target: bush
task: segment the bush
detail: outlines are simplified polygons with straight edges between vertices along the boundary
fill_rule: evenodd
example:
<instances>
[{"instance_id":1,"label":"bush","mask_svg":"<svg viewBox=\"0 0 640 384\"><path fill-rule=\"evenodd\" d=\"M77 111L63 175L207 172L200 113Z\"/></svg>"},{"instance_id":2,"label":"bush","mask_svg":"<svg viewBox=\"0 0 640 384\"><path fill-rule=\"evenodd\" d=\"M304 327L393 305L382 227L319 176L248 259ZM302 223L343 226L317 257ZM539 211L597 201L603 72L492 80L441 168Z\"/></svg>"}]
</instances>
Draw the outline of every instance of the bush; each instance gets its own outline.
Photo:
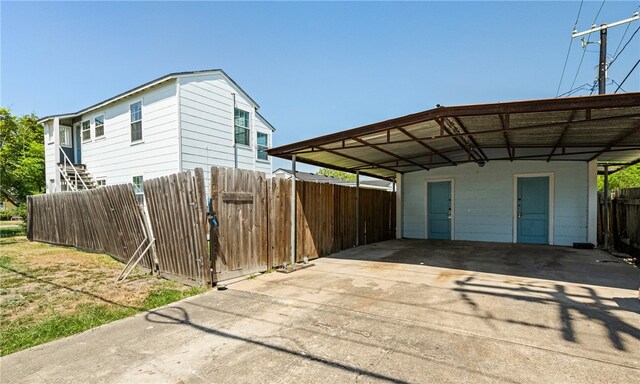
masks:
<instances>
[{"instance_id":1,"label":"bush","mask_svg":"<svg viewBox=\"0 0 640 384\"><path fill-rule=\"evenodd\" d=\"M14 214L20 217L21 217L22 221L25 222L26 222L26 218L27 214L26 206L23 204L14 209Z\"/></svg>"},{"instance_id":2,"label":"bush","mask_svg":"<svg viewBox=\"0 0 640 384\"><path fill-rule=\"evenodd\" d=\"M4 221L11 220L12 217L17 215L16 209L10 209L6 210L0 210L0 220Z\"/></svg>"}]
</instances>

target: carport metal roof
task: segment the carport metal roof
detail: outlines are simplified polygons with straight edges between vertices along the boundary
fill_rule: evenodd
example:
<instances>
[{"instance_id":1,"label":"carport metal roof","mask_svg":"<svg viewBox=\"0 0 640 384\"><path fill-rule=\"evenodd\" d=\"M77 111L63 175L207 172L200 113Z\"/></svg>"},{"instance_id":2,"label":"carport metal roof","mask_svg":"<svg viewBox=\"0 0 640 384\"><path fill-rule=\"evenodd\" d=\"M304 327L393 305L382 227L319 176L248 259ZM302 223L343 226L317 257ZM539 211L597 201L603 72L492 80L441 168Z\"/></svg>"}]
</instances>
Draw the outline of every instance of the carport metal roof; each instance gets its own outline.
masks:
<instances>
[{"instance_id":1,"label":"carport metal roof","mask_svg":"<svg viewBox=\"0 0 640 384\"><path fill-rule=\"evenodd\" d=\"M480 164L496 160L588 161L598 159L599 165L610 164L610 172L627 165L640 162L640 92L554 99L546 99L448 107L439 106L433 109L270 149L268 154L289 160L295 155L297 160L314 165L352 172L359 170L361 174L389 179L398 174L474 162Z\"/></svg>"}]
</instances>

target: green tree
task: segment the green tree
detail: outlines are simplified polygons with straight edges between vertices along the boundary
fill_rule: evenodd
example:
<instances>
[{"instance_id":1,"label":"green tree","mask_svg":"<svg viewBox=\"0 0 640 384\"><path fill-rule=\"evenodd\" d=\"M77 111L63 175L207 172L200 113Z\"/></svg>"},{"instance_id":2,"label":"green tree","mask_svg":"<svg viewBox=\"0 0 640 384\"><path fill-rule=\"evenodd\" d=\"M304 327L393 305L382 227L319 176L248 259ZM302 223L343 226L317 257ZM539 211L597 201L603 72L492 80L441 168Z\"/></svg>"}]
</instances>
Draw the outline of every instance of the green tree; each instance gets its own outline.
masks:
<instances>
[{"instance_id":1,"label":"green tree","mask_svg":"<svg viewBox=\"0 0 640 384\"><path fill-rule=\"evenodd\" d=\"M44 133L42 125L38 124L38 117L32 114L19 117L12 115L8 108L0 107L0 195L13 198L22 204L28 195L43 193L45 189Z\"/></svg>"},{"instance_id":2,"label":"green tree","mask_svg":"<svg viewBox=\"0 0 640 384\"><path fill-rule=\"evenodd\" d=\"M351 182L355 182L356 180L356 175L351 173L335 170L327 168L321 168L318 172L319 175L325 175L323 176L333 177L344 181Z\"/></svg>"},{"instance_id":3,"label":"green tree","mask_svg":"<svg viewBox=\"0 0 640 384\"><path fill-rule=\"evenodd\" d=\"M616 172L609 176L609 190L621 189L626 188L634 188L640 187L640 164L635 164L617 172ZM604 176L598 174L597 182L599 191L604 191Z\"/></svg>"}]
</instances>

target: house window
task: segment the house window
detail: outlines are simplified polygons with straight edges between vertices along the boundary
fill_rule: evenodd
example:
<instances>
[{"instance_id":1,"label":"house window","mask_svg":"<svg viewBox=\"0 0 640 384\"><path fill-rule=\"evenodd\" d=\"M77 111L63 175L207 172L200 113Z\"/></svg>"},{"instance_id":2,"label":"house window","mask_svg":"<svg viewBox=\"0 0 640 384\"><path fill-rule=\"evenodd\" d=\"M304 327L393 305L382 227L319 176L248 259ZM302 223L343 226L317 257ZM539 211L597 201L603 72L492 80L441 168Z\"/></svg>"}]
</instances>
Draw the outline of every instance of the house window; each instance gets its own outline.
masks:
<instances>
[{"instance_id":1,"label":"house window","mask_svg":"<svg viewBox=\"0 0 640 384\"><path fill-rule=\"evenodd\" d=\"M97 179L96 182L97 187L102 187L106 186L106 179Z\"/></svg>"},{"instance_id":2,"label":"house window","mask_svg":"<svg viewBox=\"0 0 640 384\"><path fill-rule=\"evenodd\" d=\"M48 143L52 143L53 142L54 134L54 129L52 125L51 124L47 124L48 139Z\"/></svg>"},{"instance_id":3,"label":"house window","mask_svg":"<svg viewBox=\"0 0 640 384\"><path fill-rule=\"evenodd\" d=\"M85 141L91 140L91 133L90 120L87 120L82 122L82 140Z\"/></svg>"},{"instance_id":4,"label":"house window","mask_svg":"<svg viewBox=\"0 0 640 384\"><path fill-rule=\"evenodd\" d=\"M71 147L72 145L71 127L67 126L60 126L59 128L60 144L61 146L66 147Z\"/></svg>"},{"instance_id":5,"label":"house window","mask_svg":"<svg viewBox=\"0 0 640 384\"><path fill-rule=\"evenodd\" d=\"M94 118L95 130L95 136L96 138L104 136L104 115L99 115L101 116L97 116Z\"/></svg>"},{"instance_id":6,"label":"house window","mask_svg":"<svg viewBox=\"0 0 640 384\"><path fill-rule=\"evenodd\" d=\"M268 160L268 155L266 151L268 148L268 134L259 132L257 132L257 159L262 160Z\"/></svg>"},{"instance_id":7,"label":"house window","mask_svg":"<svg viewBox=\"0 0 640 384\"><path fill-rule=\"evenodd\" d=\"M145 203L144 202L143 181L143 176L134 176L132 180L132 183L134 187L134 193L135 191L136 200L141 204Z\"/></svg>"},{"instance_id":8,"label":"house window","mask_svg":"<svg viewBox=\"0 0 640 384\"><path fill-rule=\"evenodd\" d=\"M130 105L130 118L131 138L131 142L142 141L142 113L141 102L137 102Z\"/></svg>"},{"instance_id":9,"label":"house window","mask_svg":"<svg viewBox=\"0 0 640 384\"><path fill-rule=\"evenodd\" d=\"M235 143L250 146L250 141L249 116L249 112L235 108L234 111L235 142Z\"/></svg>"}]
</instances>

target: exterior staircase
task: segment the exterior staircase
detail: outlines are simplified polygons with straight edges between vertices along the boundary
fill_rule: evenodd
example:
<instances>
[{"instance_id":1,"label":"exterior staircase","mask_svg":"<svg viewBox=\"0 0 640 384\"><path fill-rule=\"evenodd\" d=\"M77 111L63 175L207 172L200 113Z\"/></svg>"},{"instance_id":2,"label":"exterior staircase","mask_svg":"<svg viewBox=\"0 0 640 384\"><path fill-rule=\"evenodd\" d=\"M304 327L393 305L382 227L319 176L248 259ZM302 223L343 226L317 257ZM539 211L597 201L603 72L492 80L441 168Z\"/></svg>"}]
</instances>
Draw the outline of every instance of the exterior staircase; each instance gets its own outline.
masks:
<instances>
[{"instance_id":1,"label":"exterior staircase","mask_svg":"<svg viewBox=\"0 0 640 384\"><path fill-rule=\"evenodd\" d=\"M61 185L63 191L76 191L96 188L96 183L92 176L87 170L85 164L78 164L60 163L58 166L61 173Z\"/></svg>"}]
</instances>

